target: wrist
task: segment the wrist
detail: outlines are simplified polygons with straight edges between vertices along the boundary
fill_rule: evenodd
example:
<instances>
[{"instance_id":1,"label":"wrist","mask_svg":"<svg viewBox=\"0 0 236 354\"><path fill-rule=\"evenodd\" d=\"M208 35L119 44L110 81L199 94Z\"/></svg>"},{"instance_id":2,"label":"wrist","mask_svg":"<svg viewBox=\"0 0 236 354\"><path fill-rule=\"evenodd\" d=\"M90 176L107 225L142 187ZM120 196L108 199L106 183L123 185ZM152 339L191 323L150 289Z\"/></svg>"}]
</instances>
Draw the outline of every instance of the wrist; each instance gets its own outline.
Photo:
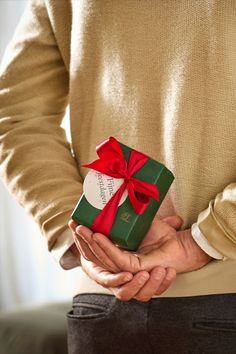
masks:
<instances>
[{"instance_id":1,"label":"wrist","mask_svg":"<svg viewBox=\"0 0 236 354\"><path fill-rule=\"evenodd\" d=\"M180 238L185 251L185 255L187 260L188 266L188 271L192 271L198 269L199 269L209 263L212 259L212 257L210 256L197 244L192 236L191 229L186 229L188 230L180 231L179 236Z\"/></svg>"}]
</instances>

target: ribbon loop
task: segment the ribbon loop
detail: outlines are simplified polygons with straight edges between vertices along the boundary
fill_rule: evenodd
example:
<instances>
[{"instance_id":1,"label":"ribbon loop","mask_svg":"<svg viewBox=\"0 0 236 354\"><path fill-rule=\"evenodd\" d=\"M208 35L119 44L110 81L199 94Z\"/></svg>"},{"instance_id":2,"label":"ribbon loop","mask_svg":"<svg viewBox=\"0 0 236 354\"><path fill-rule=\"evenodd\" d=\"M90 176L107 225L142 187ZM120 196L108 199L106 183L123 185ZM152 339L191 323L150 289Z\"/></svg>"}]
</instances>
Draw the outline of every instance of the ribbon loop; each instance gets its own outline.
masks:
<instances>
[{"instance_id":1,"label":"ribbon loop","mask_svg":"<svg viewBox=\"0 0 236 354\"><path fill-rule=\"evenodd\" d=\"M159 199L159 192L157 186L137 179L132 176L150 159L142 153L132 149L128 163L126 161L122 150L119 143L114 137L111 137L97 146L96 151L99 158L91 163L82 166L90 168L112 177L117 178L122 178L125 180L93 222L92 230L96 232L100 232L108 236L110 232L116 216L120 200L126 188L127 188L130 201L134 209L137 214L143 214L149 203L151 197L158 201Z\"/></svg>"}]
</instances>

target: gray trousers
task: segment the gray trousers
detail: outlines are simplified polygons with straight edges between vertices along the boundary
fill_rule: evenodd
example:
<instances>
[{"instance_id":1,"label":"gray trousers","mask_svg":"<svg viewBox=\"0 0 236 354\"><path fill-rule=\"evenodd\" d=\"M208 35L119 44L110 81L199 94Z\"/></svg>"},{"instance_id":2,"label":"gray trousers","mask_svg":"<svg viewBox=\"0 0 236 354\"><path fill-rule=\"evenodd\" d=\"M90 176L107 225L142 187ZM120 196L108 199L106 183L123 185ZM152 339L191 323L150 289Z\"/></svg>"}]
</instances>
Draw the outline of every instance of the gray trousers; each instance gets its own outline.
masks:
<instances>
[{"instance_id":1,"label":"gray trousers","mask_svg":"<svg viewBox=\"0 0 236 354\"><path fill-rule=\"evenodd\" d=\"M73 298L73 309L67 314L68 324L68 340L69 354L188 354L236 354L236 294L229 294L171 298L156 298L144 303L133 300L126 302L119 301L113 296L97 294L82 294Z\"/></svg>"}]
</instances>

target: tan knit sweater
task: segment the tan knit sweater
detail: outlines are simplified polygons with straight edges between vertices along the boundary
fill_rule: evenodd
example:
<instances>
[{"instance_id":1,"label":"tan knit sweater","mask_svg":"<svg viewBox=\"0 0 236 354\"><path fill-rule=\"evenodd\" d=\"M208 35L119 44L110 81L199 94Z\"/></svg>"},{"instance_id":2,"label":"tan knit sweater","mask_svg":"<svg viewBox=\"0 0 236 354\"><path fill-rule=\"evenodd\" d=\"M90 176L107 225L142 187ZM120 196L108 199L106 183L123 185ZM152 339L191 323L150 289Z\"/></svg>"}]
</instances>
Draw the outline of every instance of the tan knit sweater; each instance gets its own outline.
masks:
<instances>
[{"instance_id":1,"label":"tan knit sweater","mask_svg":"<svg viewBox=\"0 0 236 354\"><path fill-rule=\"evenodd\" d=\"M29 3L28 8L7 51L2 65L0 81L0 147L1 175L10 190L40 226L51 250L61 242L60 236L67 227L68 219L82 191L82 182L86 172L80 165L95 159L95 145L109 136L114 136L120 141L160 161L173 171L176 179L159 212L159 217L178 213L184 220L184 228L188 228L197 221L201 232L213 247L229 259L225 261L213 261L200 270L180 275L164 296L176 296L236 292L236 20L236 1L185 0L175 1L149 0L90 0L86 1L70 0L34 0ZM60 125L65 109L69 105L73 154ZM84 279L81 291L102 292L107 291Z\"/></svg>"}]
</instances>

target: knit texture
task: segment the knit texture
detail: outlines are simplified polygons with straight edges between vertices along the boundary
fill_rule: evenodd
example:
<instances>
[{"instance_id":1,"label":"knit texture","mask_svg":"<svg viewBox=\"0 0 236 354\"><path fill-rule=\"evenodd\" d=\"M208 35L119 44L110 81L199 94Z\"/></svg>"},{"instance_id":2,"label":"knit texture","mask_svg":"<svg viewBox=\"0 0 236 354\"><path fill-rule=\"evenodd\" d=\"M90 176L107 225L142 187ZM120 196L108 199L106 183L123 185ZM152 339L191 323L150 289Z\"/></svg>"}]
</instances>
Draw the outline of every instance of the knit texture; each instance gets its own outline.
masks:
<instances>
[{"instance_id":1,"label":"knit texture","mask_svg":"<svg viewBox=\"0 0 236 354\"><path fill-rule=\"evenodd\" d=\"M31 0L12 40L8 47L1 68L0 89L0 169L2 178L10 190L39 225L48 242L49 251L54 248L67 225L71 213L82 192L82 182L87 172L81 165L95 159L95 148L98 143L111 136L165 164L174 174L176 179L158 213L159 218L178 213L184 220L183 228L187 228L197 221L200 229L210 244L229 259L224 262L215 260L200 270L179 276L170 290L166 292L167 296L189 294L236 292L236 223L236 65L236 1L195 1L129 0L113 1ZM66 141L65 133L60 125L68 103L70 107L72 146Z\"/></svg>"}]
</instances>

